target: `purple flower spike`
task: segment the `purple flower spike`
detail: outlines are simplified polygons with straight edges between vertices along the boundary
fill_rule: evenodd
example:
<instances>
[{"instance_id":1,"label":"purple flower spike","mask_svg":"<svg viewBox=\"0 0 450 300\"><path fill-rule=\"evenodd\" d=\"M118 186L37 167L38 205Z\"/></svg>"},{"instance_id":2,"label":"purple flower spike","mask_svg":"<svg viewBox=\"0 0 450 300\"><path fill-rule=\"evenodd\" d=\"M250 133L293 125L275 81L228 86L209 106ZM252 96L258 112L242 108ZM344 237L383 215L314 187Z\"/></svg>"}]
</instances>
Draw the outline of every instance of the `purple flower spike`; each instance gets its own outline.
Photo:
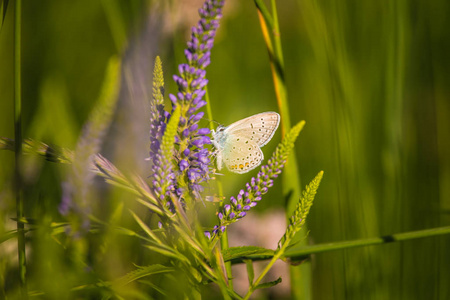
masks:
<instances>
[{"instance_id":1,"label":"purple flower spike","mask_svg":"<svg viewBox=\"0 0 450 300\"><path fill-rule=\"evenodd\" d=\"M204 112L200 112L197 114L192 116L192 121L197 122L204 116ZM199 134L201 134L200 132Z\"/></svg>"},{"instance_id":2,"label":"purple flower spike","mask_svg":"<svg viewBox=\"0 0 450 300\"><path fill-rule=\"evenodd\" d=\"M197 133L201 135L205 135L210 134L210 129L206 128L203 128L199 129Z\"/></svg>"},{"instance_id":3,"label":"purple flower spike","mask_svg":"<svg viewBox=\"0 0 450 300\"><path fill-rule=\"evenodd\" d=\"M206 92L204 89L208 82L205 77L206 73L205 68L209 64L211 55L211 50L222 13L223 2L215 0L207 0L199 11L201 18L196 26L192 27L191 39L187 43L187 48L184 52L187 62L179 65L178 68L179 74L173 76L173 79L178 86L178 94L170 96L174 109L177 105L182 107L182 118L187 121L179 123L178 133L176 137L177 142L180 146L178 152L180 156L179 159L188 163L178 164L180 175L186 177L188 183L188 189L192 192L201 190L200 184L209 180L212 169L210 169L209 150L204 146L212 143L208 136L210 133L209 129L205 128L198 129L198 121L204 116L203 112L195 112L207 104L203 98Z\"/></svg>"},{"instance_id":4,"label":"purple flower spike","mask_svg":"<svg viewBox=\"0 0 450 300\"><path fill-rule=\"evenodd\" d=\"M189 130L192 132L196 131L198 128L198 123L197 125L196 123L192 125ZM199 131L198 134L200 134Z\"/></svg>"},{"instance_id":5,"label":"purple flower spike","mask_svg":"<svg viewBox=\"0 0 450 300\"><path fill-rule=\"evenodd\" d=\"M179 167L181 171L182 171L188 168L189 167L189 163L185 160L181 160L179 164Z\"/></svg>"}]
</instances>

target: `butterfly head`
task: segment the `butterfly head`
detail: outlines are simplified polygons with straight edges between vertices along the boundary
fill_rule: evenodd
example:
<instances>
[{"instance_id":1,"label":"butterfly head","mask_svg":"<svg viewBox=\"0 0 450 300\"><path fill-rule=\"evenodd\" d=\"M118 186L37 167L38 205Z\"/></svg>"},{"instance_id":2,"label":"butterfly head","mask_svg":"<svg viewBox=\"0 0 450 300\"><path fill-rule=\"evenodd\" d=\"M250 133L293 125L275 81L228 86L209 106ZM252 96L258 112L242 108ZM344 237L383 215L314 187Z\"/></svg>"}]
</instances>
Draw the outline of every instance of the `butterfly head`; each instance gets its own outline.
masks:
<instances>
[{"instance_id":1,"label":"butterfly head","mask_svg":"<svg viewBox=\"0 0 450 300\"><path fill-rule=\"evenodd\" d=\"M225 126L221 125L220 125L215 129L217 130L212 130L211 134L212 134L213 139L216 140L220 139L223 135L223 133L226 128Z\"/></svg>"}]
</instances>

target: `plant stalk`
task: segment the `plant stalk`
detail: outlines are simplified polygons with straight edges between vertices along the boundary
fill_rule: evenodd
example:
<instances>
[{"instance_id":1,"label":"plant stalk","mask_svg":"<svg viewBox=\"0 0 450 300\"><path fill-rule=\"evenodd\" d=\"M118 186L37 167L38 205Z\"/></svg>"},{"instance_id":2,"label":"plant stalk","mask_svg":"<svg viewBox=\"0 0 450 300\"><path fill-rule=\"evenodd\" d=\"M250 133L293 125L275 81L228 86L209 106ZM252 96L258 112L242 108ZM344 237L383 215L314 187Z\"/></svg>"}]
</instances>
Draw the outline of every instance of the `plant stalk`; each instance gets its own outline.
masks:
<instances>
[{"instance_id":1,"label":"plant stalk","mask_svg":"<svg viewBox=\"0 0 450 300\"><path fill-rule=\"evenodd\" d=\"M211 106L211 103L208 91L206 86L205 88L206 92L205 97L207 104L206 106L208 118L210 120L210 124L209 125L211 130L215 129L212 122L213 118ZM233 290L233 283L232 279L228 280L228 278L232 278L231 262L225 262L225 269L227 274L225 274L227 279L228 286L230 290ZM219 209L222 210L224 205L223 200L223 187L221 182L218 178L217 181L216 179L218 191L218 195L220 199ZM220 246L222 251L229 248L228 239L227 228L220 238L221 242Z\"/></svg>"},{"instance_id":2,"label":"plant stalk","mask_svg":"<svg viewBox=\"0 0 450 300\"><path fill-rule=\"evenodd\" d=\"M277 101L281 117L281 124L282 136L291 129L290 114L286 84L283 53L277 13L276 0L271 0L272 12L272 17L269 13L263 1L259 0L254 0L256 5L261 28L268 52L274 87ZM282 175L282 187L286 205L286 216L287 220L291 216L295 209L297 202L301 195L300 182L300 177L297 163L296 156L292 155L289 160ZM297 267L290 267L291 282L297 284L291 284L293 297L296 299L306 299L310 298L310 289L311 268L309 262ZM305 236L300 236L301 243L306 244ZM299 235L303 235L307 230L299 232Z\"/></svg>"},{"instance_id":3,"label":"plant stalk","mask_svg":"<svg viewBox=\"0 0 450 300\"><path fill-rule=\"evenodd\" d=\"M16 0L15 5L14 36L14 129L15 141L20 141L15 143L14 151L15 155L14 180L14 188L16 199L16 212L17 218L16 223L17 225L19 274L20 284L21 299L27 299L28 297L26 285L26 263L25 240L24 223L22 222L24 214L23 190L23 182L21 173L22 165L22 139L21 110L22 106L21 99L21 0Z\"/></svg>"}]
</instances>

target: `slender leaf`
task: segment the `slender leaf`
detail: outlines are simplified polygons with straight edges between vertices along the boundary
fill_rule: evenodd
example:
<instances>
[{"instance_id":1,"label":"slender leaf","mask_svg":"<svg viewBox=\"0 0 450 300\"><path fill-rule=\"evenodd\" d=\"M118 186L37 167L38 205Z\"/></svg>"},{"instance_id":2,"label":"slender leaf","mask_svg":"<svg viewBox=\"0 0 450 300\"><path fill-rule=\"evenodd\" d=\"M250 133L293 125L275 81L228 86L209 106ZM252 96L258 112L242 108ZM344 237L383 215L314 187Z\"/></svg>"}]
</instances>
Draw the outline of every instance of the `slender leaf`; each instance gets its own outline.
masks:
<instances>
[{"instance_id":1,"label":"slender leaf","mask_svg":"<svg viewBox=\"0 0 450 300\"><path fill-rule=\"evenodd\" d=\"M154 265L152 265L140 267L136 270L128 273L122 277L113 282L114 285L123 286L142 278L152 275L157 274L174 272L176 270L173 268L168 267L158 264Z\"/></svg>"},{"instance_id":2,"label":"slender leaf","mask_svg":"<svg viewBox=\"0 0 450 300\"><path fill-rule=\"evenodd\" d=\"M159 253L165 256L181 261L185 263L190 264L190 262L186 256L182 255L182 254L162 245L153 246L147 245L145 247L151 250Z\"/></svg>"},{"instance_id":3,"label":"slender leaf","mask_svg":"<svg viewBox=\"0 0 450 300\"><path fill-rule=\"evenodd\" d=\"M272 287L282 282L282 278L280 276L277 280L264 283L260 284L258 284L255 288L255 289L259 289L268 288Z\"/></svg>"},{"instance_id":4,"label":"slender leaf","mask_svg":"<svg viewBox=\"0 0 450 300\"><path fill-rule=\"evenodd\" d=\"M242 247L232 247L227 249L223 252L223 256L225 261L239 262L243 262L243 260L248 258L254 260L262 260L270 258L274 255L274 250L253 246L246 246Z\"/></svg>"},{"instance_id":5,"label":"slender leaf","mask_svg":"<svg viewBox=\"0 0 450 300\"><path fill-rule=\"evenodd\" d=\"M130 209L130 212L136 221L145 232L154 240L159 244L163 244L161 241L153 232L136 214L132 211Z\"/></svg>"}]
</instances>

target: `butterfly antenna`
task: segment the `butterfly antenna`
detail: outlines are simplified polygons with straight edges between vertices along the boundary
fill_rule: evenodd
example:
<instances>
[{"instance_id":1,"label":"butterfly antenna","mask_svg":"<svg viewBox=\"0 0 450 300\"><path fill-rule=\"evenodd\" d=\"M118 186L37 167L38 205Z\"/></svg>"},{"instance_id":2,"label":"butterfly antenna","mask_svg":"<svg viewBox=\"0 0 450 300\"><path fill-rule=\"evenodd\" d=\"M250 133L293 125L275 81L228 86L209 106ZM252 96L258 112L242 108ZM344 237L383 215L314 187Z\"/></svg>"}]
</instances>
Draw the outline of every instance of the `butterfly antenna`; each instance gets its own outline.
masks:
<instances>
[{"instance_id":1,"label":"butterfly antenna","mask_svg":"<svg viewBox=\"0 0 450 300\"><path fill-rule=\"evenodd\" d=\"M220 123L214 120L209 120L211 119L205 118L204 117L200 119L207 121L209 123L213 122L218 125L222 125Z\"/></svg>"}]
</instances>

